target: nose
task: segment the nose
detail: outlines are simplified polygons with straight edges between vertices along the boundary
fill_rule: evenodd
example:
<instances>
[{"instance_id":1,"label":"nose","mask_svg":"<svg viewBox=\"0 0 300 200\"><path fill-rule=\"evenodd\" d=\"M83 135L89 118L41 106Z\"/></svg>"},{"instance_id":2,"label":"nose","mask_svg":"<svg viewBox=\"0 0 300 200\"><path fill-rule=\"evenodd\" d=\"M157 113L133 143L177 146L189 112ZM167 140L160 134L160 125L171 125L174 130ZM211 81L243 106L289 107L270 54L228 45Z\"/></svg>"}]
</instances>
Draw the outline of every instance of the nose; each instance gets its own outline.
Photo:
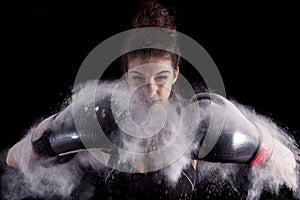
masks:
<instances>
[{"instance_id":1,"label":"nose","mask_svg":"<svg viewBox=\"0 0 300 200\"><path fill-rule=\"evenodd\" d=\"M158 100L158 92L159 88L157 84L155 83L148 83L147 86L147 96L152 100Z\"/></svg>"}]
</instances>

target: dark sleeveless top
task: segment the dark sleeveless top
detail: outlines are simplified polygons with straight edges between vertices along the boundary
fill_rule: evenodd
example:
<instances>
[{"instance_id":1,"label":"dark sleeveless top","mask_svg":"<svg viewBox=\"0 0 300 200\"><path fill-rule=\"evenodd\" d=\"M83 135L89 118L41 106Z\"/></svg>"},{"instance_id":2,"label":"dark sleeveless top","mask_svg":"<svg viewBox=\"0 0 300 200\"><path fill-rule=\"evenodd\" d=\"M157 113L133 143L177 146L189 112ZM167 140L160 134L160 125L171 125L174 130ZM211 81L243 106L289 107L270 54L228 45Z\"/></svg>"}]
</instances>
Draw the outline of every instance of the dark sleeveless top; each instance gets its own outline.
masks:
<instances>
[{"instance_id":1,"label":"dark sleeveless top","mask_svg":"<svg viewBox=\"0 0 300 200\"><path fill-rule=\"evenodd\" d=\"M172 184L172 182L163 174L162 170L144 173L132 173L122 172L115 169L111 169L105 179L105 188L110 200L137 200L141 199L146 200L154 200L158 199L169 200L191 200L193 191L195 189L196 179L196 172L191 163L186 169L182 170L181 174L177 182Z\"/></svg>"},{"instance_id":2,"label":"dark sleeveless top","mask_svg":"<svg viewBox=\"0 0 300 200\"><path fill-rule=\"evenodd\" d=\"M105 177L104 182L106 193L110 200L137 200L141 199L146 200L154 200L158 199L169 200L190 200L196 183L196 172L192 165L192 159L189 166L182 170L177 182L173 184L163 172L164 169L145 173L132 173L120 171L110 167L107 174ZM112 117L110 106L106 106L109 108L104 110L106 113L104 118L99 114L99 121L107 136L112 142L118 146L122 146L121 139L118 137L125 137L129 140L136 139L125 133L114 133L114 130L119 130L117 125L113 123L114 121ZM170 97L172 105L179 106L179 102L173 93ZM112 163L118 159L118 154L115 158L111 158ZM165 132L161 131L158 135L167 135ZM176 109L176 110L179 115L181 111ZM99 106L103 106L103 102ZM106 127L110 129L106 131Z\"/></svg>"}]
</instances>

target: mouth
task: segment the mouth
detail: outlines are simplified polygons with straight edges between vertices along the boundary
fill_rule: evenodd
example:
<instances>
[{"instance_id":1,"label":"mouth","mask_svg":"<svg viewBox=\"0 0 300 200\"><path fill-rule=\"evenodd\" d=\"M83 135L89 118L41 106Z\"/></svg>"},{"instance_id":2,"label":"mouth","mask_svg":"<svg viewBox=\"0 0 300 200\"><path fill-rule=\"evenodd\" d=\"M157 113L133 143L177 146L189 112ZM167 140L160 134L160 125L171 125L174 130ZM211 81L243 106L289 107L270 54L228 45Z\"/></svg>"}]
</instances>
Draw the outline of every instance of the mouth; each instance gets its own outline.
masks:
<instances>
[{"instance_id":1,"label":"mouth","mask_svg":"<svg viewBox=\"0 0 300 200\"><path fill-rule=\"evenodd\" d=\"M158 104L162 101L154 99L153 99L147 99L143 101L145 104L150 105Z\"/></svg>"},{"instance_id":2,"label":"mouth","mask_svg":"<svg viewBox=\"0 0 300 200\"><path fill-rule=\"evenodd\" d=\"M136 96L132 98L131 99L131 103L139 105L145 105L150 106L156 104L161 104L162 101L158 98L151 98L143 96Z\"/></svg>"}]
</instances>

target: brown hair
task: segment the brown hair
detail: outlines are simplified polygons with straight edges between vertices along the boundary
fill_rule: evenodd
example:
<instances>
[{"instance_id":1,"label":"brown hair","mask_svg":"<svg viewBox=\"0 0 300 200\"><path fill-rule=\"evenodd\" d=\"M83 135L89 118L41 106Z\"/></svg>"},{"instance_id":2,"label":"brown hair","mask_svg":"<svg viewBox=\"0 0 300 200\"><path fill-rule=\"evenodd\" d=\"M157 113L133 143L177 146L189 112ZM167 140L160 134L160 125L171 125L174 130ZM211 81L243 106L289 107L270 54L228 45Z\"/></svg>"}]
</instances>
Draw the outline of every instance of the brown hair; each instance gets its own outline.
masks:
<instances>
[{"instance_id":1,"label":"brown hair","mask_svg":"<svg viewBox=\"0 0 300 200\"><path fill-rule=\"evenodd\" d=\"M175 32L176 28L175 15L172 15L167 8L160 4L155 0L149 0L141 3L139 8L135 14L133 18L132 23L133 28L154 27L158 27L163 28L170 29L170 34L167 35L169 41L172 46L176 46L177 41ZM138 49L125 54L121 57L122 67L125 73L127 72L129 59L140 58L144 59L154 57L159 57L172 60L172 65L175 70L178 67L180 58L181 57L172 52L161 49L147 48ZM138 39L134 37L131 38L129 37L126 42L127 44L134 43L139 43Z\"/></svg>"},{"instance_id":2,"label":"brown hair","mask_svg":"<svg viewBox=\"0 0 300 200\"><path fill-rule=\"evenodd\" d=\"M170 14L169 10L160 4L155 0L150 0L152 1L146 1L141 4L139 9L136 13L134 17L133 16L132 24L134 28L147 27L157 27L166 28L174 30L176 30L175 16Z\"/></svg>"}]
</instances>

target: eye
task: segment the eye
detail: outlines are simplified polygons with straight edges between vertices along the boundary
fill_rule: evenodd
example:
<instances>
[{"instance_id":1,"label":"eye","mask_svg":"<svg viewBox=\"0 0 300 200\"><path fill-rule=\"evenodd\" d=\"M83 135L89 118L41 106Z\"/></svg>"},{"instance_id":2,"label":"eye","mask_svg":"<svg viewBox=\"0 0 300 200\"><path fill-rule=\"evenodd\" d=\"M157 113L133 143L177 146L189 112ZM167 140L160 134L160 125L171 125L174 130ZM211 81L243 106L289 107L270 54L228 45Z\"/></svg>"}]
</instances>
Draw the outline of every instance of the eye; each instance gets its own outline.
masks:
<instances>
[{"instance_id":1,"label":"eye","mask_svg":"<svg viewBox=\"0 0 300 200\"><path fill-rule=\"evenodd\" d=\"M143 84L141 83L145 82L145 78L141 76L133 76L132 78L135 83L138 84Z\"/></svg>"},{"instance_id":2,"label":"eye","mask_svg":"<svg viewBox=\"0 0 300 200\"><path fill-rule=\"evenodd\" d=\"M136 80L144 80L144 78L140 76L134 76L133 79Z\"/></svg>"},{"instance_id":3,"label":"eye","mask_svg":"<svg viewBox=\"0 0 300 200\"><path fill-rule=\"evenodd\" d=\"M159 81L163 81L167 79L169 77L165 76L159 76L154 78L156 79L154 80Z\"/></svg>"}]
</instances>

